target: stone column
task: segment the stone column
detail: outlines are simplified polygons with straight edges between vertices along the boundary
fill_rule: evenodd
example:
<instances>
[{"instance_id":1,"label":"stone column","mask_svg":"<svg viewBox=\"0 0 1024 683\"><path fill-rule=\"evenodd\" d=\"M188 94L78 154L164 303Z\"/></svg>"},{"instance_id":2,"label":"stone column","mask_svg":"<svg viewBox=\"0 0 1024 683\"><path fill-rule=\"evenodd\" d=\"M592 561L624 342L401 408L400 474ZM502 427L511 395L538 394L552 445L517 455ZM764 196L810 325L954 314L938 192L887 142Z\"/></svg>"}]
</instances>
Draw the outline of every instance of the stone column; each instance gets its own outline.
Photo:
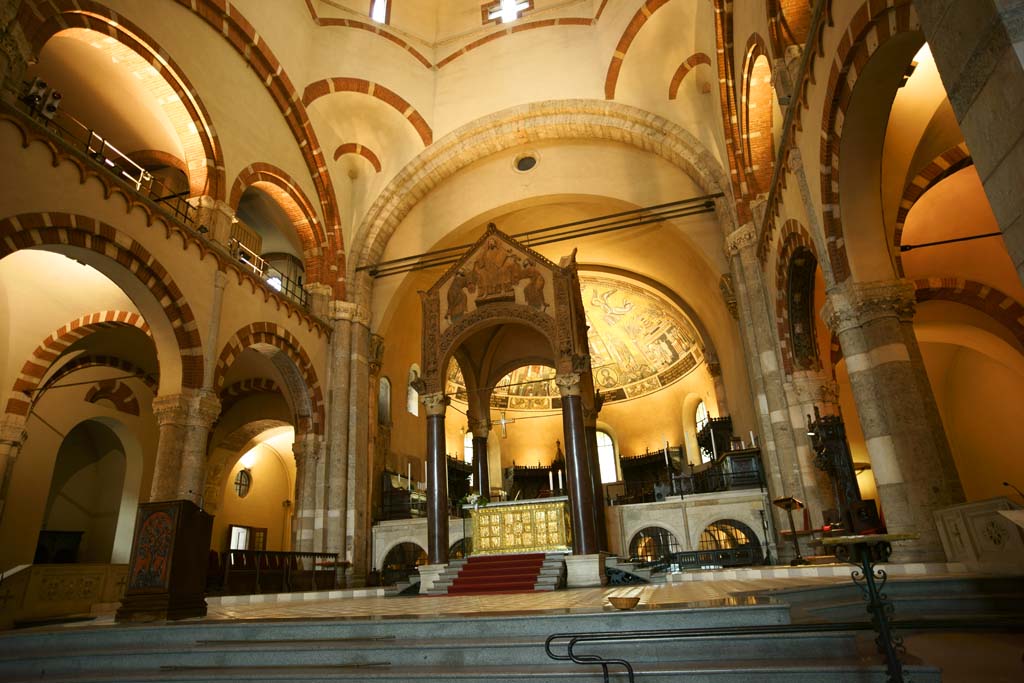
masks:
<instances>
[{"instance_id":1,"label":"stone column","mask_svg":"<svg viewBox=\"0 0 1024 683\"><path fill-rule=\"evenodd\" d=\"M204 484L209 430L220 414L220 402L211 392L200 390L186 393L156 397L153 402L153 411L158 423L159 433L155 466L150 498L153 501L186 499L203 507L202 493Z\"/></svg>"},{"instance_id":2,"label":"stone column","mask_svg":"<svg viewBox=\"0 0 1024 683\"><path fill-rule=\"evenodd\" d=\"M293 550L303 552L313 552L317 550L316 540L318 531L322 533L324 519L318 513L317 500L318 474L321 451L322 438L312 434L297 435L292 448L296 464L296 472L293 535Z\"/></svg>"},{"instance_id":3,"label":"stone column","mask_svg":"<svg viewBox=\"0 0 1024 683\"><path fill-rule=\"evenodd\" d=\"M488 463L488 437L491 425L488 419L474 420L470 425L473 436L473 455L474 477L477 493L490 499L490 489Z\"/></svg>"},{"instance_id":4,"label":"stone column","mask_svg":"<svg viewBox=\"0 0 1024 683\"><path fill-rule=\"evenodd\" d=\"M21 26L15 19L22 3L18 2L1 2L0 7L0 72L3 76L0 85L0 97L7 98L16 97L12 93L21 93L22 83L25 77L25 73L32 58L31 48Z\"/></svg>"},{"instance_id":5,"label":"stone column","mask_svg":"<svg viewBox=\"0 0 1024 683\"><path fill-rule=\"evenodd\" d=\"M806 434L806 419L809 414L813 418L816 407L822 415L838 415L838 389L835 382L820 372L798 371L784 384L792 429L797 436L796 449L805 501L810 511L812 526L819 526L823 523L822 510L838 507L832 482L828 475L814 464L814 455L809 438Z\"/></svg>"},{"instance_id":6,"label":"stone column","mask_svg":"<svg viewBox=\"0 0 1024 683\"><path fill-rule=\"evenodd\" d=\"M426 411L427 425L427 503L428 563L432 565L448 563L449 537L448 518L447 463L445 435L445 412L449 399L442 393L424 394L421 399Z\"/></svg>"},{"instance_id":7,"label":"stone column","mask_svg":"<svg viewBox=\"0 0 1024 683\"><path fill-rule=\"evenodd\" d=\"M913 283L901 280L845 284L829 290L822 316L829 328L839 337L874 474L885 522L890 533L919 533L919 541L895 545L896 557L903 561L944 561L945 557L933 517L934 511L963 501L964 495L929 385L920 379L924 371L912 326L915 303Z\"/></svg>"},{"instance_id":8,"label":"stone column","mask_svg":"<svg viewBox=\"0 0 1024 683\"><path fill-rule=\"evenodd\" d=\"M600 470L600 460L597 443L597 419L600 407L590 410L583 406L583 416L587 450L593 485L593 505L595 520L595 530L599 551L608 551L607 529L605 511L605 499ZM598 400L603 403L603 398Z\"/></svg>"},{"instance_id":9,"label":"stone column","mask_svg":"<svg viewBox=\"0 0 1024 683\"><path fill-rule=\"evenodd\" d=\"M729 410L727 396L720 363L717 356L713 351L707 350L705 353L705 361L707 370L712 380L718 405L719 415L725 415L729 414Z\"/></svg>"},{"instance_id":10,"label":"stone column","mask_svg":"<svg viewBox=\"0 0 1024 683\"><path fill-rule=\"evenodd\" d=\"M580 392L580 375L576 373L556 375L555 381L562 399L563 430L565 445L567 484L571 512L574 553L578 555L591 555L599 552L594 500L594 488L585 433Z\"/></svg>"},{"instance_id":11,"label":"stone column","mask_svg":"<svg viewBox=\"0 0 1024 683\"><path fill-rule=\"evenodd\" d=\"M370 414L370 332L369 328L370 314L366 308L358 306L352 319L351 330L348 411L348 446L347 450L348 478L346 520L346 558L351 563L348 587L364 587L370 560L370 538L371 528L369 472L372 455L369 442Z\"/></svg>"},{"instance_id":12,"label":"stone column","mask_svg":"<svg viewBox=\"0 0 1024 683\"><path fill-rule=\"evenodd\" d=\"M766 297L767 291L757 254L757 234L753 223L747 223L727 238L727 250L731 257L741 321L748 346L748 356L756 391L762 435L761 452L771 497L792 496L805 498L796 451L796 446L785 397L776 333L774 312ZM788 528L788 520L780 509L772 506L776 528Z\"/></svg>"},{"instance_id":13,"label":"stone column","mask_svg":"<svg viewBox=\"0 0 1024 683\"><path fill-rule=\"evenodd\" d=\"M323 466L326 497L324 504L326 512L323 549L327 552L338 553L341 558L347 558L348 518L349 470L349 438L351 402L350 397L351 348L353 319L359 315L359 308L356 304L340 301L332 301L329 305L329 317L332 329L328 366L325 380L327 397L326 451Z\"/></svg>"},{"instance_id":14,"label":"stone column","mask_svg":"<svg viewBox=\"0 0 1024 683\"><path fill-rule=\"evenodd\" d=\"M12 414L5 414L0 420L0 519L2 519L5 506L11 473L18 454L27 437L26 422L26 417Z\"/></svg>"}]
</instances>

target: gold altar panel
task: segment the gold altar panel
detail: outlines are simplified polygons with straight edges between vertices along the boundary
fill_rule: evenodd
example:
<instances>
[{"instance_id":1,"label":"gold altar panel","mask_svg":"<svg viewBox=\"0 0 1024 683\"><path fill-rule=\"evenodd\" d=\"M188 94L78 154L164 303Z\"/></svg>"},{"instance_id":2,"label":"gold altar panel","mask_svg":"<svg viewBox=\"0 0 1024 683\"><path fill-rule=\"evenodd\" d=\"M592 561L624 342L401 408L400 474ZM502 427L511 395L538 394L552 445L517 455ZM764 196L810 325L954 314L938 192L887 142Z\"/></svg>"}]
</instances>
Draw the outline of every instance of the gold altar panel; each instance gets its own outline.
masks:
<instances>
[{"instance_id":1,"label":"gold altar panel","mask_svg":"<svg viewBox=\"0 0 1024 683\"><path fill-rule=\"evenodd\" d=\"M525 501L517 504L485 507L471 510L473 539L471 555L479 555L551 551L568 551L571 547L571 538L567 500L546 502Z\"/></svg>"}]
</instances>

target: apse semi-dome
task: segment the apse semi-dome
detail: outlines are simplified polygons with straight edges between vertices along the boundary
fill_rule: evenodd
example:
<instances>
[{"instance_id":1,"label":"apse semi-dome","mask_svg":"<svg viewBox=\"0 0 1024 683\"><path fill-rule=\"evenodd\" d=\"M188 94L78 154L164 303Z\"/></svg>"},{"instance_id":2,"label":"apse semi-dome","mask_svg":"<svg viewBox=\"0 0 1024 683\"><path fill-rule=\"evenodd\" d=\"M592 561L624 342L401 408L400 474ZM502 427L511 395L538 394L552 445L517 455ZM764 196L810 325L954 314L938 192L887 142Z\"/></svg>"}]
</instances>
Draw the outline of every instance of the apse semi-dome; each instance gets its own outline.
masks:
<instances>
[{"instance_id":1,"label":"apse semi-dome","mask_svg":"<svg viewBox=\"0 0 1024 683\"><path fill-rule=\"evenodd\" d=\"M580 284L589 330L588 337L595 386L608 402L640 397L657 391L677 381L695 369L703 359L701 343L694 325L680 309L661 294L634 281L608 275L580 274ZM491 397L491 407L515 410L548 410L561 408L553 368L540 365L527 365L514 370L499 381ZM456 401L466 402L466 389L460 368L453 358L448 368L446 393Z\"/></svg>"}]
</instances>

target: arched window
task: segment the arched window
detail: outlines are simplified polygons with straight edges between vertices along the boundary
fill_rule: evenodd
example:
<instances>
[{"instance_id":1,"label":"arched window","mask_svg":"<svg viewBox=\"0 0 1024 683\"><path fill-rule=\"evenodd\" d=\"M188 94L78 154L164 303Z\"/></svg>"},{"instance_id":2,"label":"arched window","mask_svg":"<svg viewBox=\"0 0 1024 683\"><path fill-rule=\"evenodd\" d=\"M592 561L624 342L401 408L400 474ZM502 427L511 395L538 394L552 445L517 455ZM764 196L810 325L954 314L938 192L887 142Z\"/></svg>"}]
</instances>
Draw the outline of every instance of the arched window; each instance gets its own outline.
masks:
<instances>
[{"instance_id":1,"label":"arched window","mask_svg":"<svg viewBox=\"0 0 1024 683\"><path fill-rule=\"evenodd\" d=\"M630 557L632 561L653 562L677 552L680 550L676 537L669 530L653 526L644 528L635 534L630 543Z\"/></svg>"},{"instance_id":2,"label":"arched window","mask_svg":"<svg viewBox=\"0 0 1024 683\"><path fill-rule=\"evenodd\" d=\"M418 365L414 364L410 367L408 379L407 394L407 411L414 416L418 416L419 412L418 406L419 404L419 391L414 387L414 383L419 379L419 369Z\"/></svg>"},{"instance_id":3,"label":"arched window","mask_svg":"<svg viewBox=\"0 0 1024 683\"><path fill-rule=\"evenodd\" d=\"M616 482L618 479L615 456L615 451L613 439L607 432L601 431L597 431L597 444L599 459L601 479L601 484Z\"/></svg>"},{"instance_id":4,"label":"arched window","mask_svg":"<svg viewBox=\"0 0 1024 683\"><path fill-rule=\"evenodd\" d=\"M370 17L372 21L381 24L390 24L390 4L389 0L372 0L370 10Z\"/></svg>"},{"instance_id":5,"label":"arched window","mask_svg":"<svg viewBox=\"0 0 1024 683\"><path fill-rule=\"evenodd\" d=\"M468 463L472 463L474 459L473 442L474 435L471 431L467 431L464 436L464 461Z\"/></svg>"},{"instance_id":6,"label":"arched window","mask_svg":"<svg viewBox=\"0 0 1024 683\"><path fill-rule=\"evenodd\" d=\"M697 435L709 421L708 411L704 402L700 401L696 407L695 416L695 422ZM704 448L700 448L701 463L711 462L714 458L713 453Z\"/></svg>"},{"instance_id":7,"label":"arched window","mask_svg":"<svg viewBox=\"0 0 1024 683\"><path fill-rule=\"evenodd\" d=\"M387 377L382 377L380 380L378 396L378 409L377 420L379 425L388 426L391 424L391 383Z\"/></svg>"},{"instance_id":8,"label":"arched window","mask_svg":"<svg viewBox=\"0 0 1024 683\"><path fill-rule=\"evenodd\" d=\"M724 550L733 551L733 557L729 559L727 563L735 566L743 564L757 564L762 562L762 553L759 541L755 533L745 524L736 520L726 519L716 521L705 528L700 537L699 544L699 550ZM720 559L726 559L723 555Z\"/></svg>"},{"instance_id":9,"label":"arched window","mask_svg":"<svg viewBox=\"0 0 1024 683\"><path fill-rule=\"evenodd\" d=\"M239 498L243 498L247 496L251 487L252 479L250 472L245 469L241 469L237 474L234 483L235 491Z\"/></svg>"}]
</instances>

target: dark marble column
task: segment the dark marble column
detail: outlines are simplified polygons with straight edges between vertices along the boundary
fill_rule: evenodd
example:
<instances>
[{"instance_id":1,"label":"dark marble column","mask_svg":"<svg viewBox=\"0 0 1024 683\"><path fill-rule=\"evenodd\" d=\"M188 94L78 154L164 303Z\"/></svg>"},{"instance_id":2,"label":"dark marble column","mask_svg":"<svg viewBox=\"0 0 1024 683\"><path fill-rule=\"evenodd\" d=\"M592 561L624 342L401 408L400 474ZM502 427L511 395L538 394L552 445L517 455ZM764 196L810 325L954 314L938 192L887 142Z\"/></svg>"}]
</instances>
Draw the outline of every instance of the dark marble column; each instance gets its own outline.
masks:
<instances>
[{"instance_id":1,"label":"dark marble column","mask_svg":"<svg viewBox=\"0 0 1024 683\"><path fill-rule=\"evenodd\" d=\"M447 564L449 545L447 475L447 464L445 430L445 410L449 399L441 393L423 395L421 399L426 409L427 419L427 508L428 564Z\"/></svg>"},{"instance_id":2,"label":"dark marble column","mask_svg":"<svg viewBox=\"0 0 1024 683\"><path fill-rule=\"evenodd\" d=\"M583 419L579 374L573 373L566 375L558 375L555 380L561 394L566 463L567 484L572 524L574 555L589 555L599 552L596 518L594 512L594 487Z\"/></svg>"}]
</instances>

